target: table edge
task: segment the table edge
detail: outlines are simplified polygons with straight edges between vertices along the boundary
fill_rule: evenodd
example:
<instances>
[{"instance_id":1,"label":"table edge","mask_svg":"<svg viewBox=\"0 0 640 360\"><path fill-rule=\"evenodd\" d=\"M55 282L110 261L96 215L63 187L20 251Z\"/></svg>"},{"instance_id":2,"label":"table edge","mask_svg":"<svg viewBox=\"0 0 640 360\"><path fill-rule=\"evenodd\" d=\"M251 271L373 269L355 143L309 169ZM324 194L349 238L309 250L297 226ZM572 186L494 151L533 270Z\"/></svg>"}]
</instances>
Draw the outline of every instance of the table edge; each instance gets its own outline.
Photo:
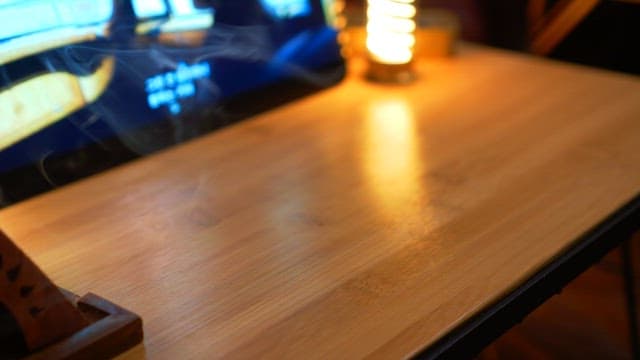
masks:
<instances>
[{"instance_id":1,"label":"table edge","mask_svg":"<svg viewBox=\"0 0 640 360\"><path fill-rule=\"evenodd\" d=\"M635 197L577 239L572 246L554 258L541 269L500 299L477 313L434 343L410 355L415 359L455 359L472 358L507 331L524 320L533 311L554 295L559 294L566 285L598 261L622 242L630 238L640 227L640 192Z\"/></svg>"}]
</instances>

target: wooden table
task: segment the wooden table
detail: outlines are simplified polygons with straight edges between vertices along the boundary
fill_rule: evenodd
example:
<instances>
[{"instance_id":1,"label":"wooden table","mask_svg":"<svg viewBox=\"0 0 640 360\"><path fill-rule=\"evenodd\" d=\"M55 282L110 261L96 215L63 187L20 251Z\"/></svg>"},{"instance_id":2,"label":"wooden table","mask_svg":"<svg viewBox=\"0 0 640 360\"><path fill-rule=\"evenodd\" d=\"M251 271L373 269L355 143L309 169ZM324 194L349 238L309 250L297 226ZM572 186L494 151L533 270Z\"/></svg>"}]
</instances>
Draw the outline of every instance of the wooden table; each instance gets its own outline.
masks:
<instances>
[{"instance_id":1,"label":"wooden table","mask_svg":"<svg viewBox=\"0 0 640 360\"><path fill-rule=\"evenodd\" d=\"M409 86L386 86L364 82L356 65L343 84L202 138L0 211L0 224L58 284L77 293L94 292L140 314L145 321L146 343L125 354L123 358L257 358L391 358L406 357L426 349L426 356L448 354L466 344L485 344L494 329L506 328L538 300L550 295L569 276L560 270L569 263L591 248L593 257L613 245L605 234L621 234L638 224L640 181L640 80L634 77L467 45L455 59L419 63L420 80Z\"/></svg>"}]
</instances>

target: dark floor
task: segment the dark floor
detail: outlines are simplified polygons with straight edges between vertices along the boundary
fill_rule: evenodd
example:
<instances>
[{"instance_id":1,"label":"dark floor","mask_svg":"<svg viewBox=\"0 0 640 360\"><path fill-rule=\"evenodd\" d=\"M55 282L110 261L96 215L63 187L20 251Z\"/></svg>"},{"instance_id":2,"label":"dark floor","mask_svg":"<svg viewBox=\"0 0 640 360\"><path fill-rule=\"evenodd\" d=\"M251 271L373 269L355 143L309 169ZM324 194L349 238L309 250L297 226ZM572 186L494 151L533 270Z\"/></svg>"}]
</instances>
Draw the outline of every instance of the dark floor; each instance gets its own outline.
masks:
<instances>
[{"instance_id":1,"label":"dark floor","mask_svg":"<svg viewBox=\"0 0 640 360\"><path fill-rule=\"evenodd\" d=\"M524 322L510 330L492 345L483 351L478 358L483 360L496 359L631 359L629 340L627 310L623 282L620 250L616 249L597 264L584 273L565 288L561 294L554 297L527 317ZM636 289L640 289L640 276L638 260L640 259L640 238L636 237L633 243L633 255L636 273Z\"/></svg>"}]
</instances>

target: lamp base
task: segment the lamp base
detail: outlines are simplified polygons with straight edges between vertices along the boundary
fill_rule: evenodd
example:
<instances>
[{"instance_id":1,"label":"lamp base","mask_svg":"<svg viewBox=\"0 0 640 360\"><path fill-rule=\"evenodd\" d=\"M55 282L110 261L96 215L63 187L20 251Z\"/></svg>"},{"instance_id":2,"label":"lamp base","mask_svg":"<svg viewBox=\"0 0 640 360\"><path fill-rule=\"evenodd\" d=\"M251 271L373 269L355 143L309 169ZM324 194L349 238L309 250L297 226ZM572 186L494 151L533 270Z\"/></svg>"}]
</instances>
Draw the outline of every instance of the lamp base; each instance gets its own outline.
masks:
<instances>
[{"instance_id":1,"label":"lamp base","mask_svg":"<svg viewBox=\"0 0 640 360\"><path fill-rule=\"evenodd\" d=\"M366 78L372 81L384 83L407 84L413 82L417 77L417 76L413 68L412 62L404 64L387 64L381 63L369 58L368 61L368 69L366 74Z\"/></svg>"}]
</instances>

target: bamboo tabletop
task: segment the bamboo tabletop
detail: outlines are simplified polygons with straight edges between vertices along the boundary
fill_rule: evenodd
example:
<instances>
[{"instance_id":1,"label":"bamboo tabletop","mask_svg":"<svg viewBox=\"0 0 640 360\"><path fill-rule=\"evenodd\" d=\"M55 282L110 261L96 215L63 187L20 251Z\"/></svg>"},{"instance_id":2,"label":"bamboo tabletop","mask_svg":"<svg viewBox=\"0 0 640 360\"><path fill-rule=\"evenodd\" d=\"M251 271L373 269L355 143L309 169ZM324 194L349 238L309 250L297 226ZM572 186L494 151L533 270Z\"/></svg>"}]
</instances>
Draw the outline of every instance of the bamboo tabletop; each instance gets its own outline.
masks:
<instances>
[{"instance_id":1,"label":"bamboo tabletop","mask_svg":"<svg viewBox=\"0 0 640 360\"><path fill-rule=\"evenodd\" d=\"M428 346L462 322L505 295L570 246L590 228L640 193L640 78L474 46L465 46L455 58L419 62L419 80L405 87L366 83L356 63L342 84L200 138L0 211L0 225L57 284L79 294L93 292L143 316L146 341L124 355L123 359L153 358L319 358L404 358Z\"/></svg>"}]
</instances>

